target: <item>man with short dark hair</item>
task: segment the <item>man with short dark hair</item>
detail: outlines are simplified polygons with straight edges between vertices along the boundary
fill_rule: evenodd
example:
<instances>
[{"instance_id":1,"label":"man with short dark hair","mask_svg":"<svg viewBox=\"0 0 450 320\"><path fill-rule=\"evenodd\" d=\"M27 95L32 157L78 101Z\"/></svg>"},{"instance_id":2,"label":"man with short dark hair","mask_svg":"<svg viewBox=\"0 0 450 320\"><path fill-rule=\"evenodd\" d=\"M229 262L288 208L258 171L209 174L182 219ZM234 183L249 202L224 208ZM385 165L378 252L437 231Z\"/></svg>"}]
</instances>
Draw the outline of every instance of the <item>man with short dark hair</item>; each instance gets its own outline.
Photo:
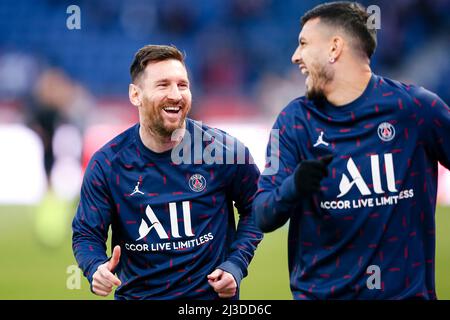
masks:
<instances>
[{"instance_id":1,"label":"man with short dark hair","mask_svg":"<svg viewBox=\"0 0 450 320\"><path fill-rule=\"evenodd\" d=\"M274 175L261 175L254 206L257 225L265 232L270 232L290 221L288 238L290 285L294 299L435 299L434 265L435 261L435 212L438 162L450 169L450 109L439 97L423 88L405 84L373 74L370 67L370 58L376 47L376 30L368 28L367 21L369 16L360 4L348 2L334 2L321 5L304 14L298 47L291 59L306 77L306 96L295 99L283 110L275 122L274 129L280 131L271 137L272 141L279 137L279 150L267 149L272 158L279 153L279 171Z\"/></svg>"},{"instance_id":2,"label":"man with short dark hair","mask_svg":"<svg viewBox=\"0 0 450 320\"><path fill-rule=\"evenodd\" d=\"M248 151L240 142L219 130L213 129L187 118L191 105L190 85L183 54L176 47L150 45L138 50L130 69L132 81L129 87L129 99L139 112L139 123L117 136L94 154L87 168L82 186L80 203L73 224L73 248L74 254L94 293L103 296L109 295L115 286L119 286L115 293L115 299L197 299L238 298L239 283L247 273L247 268L263 235L255 226L251 209L259 172ZM109 226L112 226L112 256L109 260L105 252ZM240 216L237 229L235 225L233 201ZM218 157L219 153L228 155L226 164Z\"/></svg>"}]
</instances>

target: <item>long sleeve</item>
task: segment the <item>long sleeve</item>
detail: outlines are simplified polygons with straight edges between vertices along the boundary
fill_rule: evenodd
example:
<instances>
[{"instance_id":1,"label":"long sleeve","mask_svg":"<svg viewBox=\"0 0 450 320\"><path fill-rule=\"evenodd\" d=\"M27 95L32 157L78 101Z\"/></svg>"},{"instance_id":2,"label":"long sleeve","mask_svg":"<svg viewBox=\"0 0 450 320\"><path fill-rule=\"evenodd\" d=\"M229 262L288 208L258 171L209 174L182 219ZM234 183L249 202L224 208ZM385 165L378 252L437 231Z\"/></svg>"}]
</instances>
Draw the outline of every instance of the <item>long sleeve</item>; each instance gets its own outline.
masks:
<instances>
[{"instance_id":1,"label":"long sleeve","mask_svg":"<svg viewBox=\"0 0 450 320\"><path fill-rule=\"evenodd\" d=\"M248 156L244 164L235 165L236 171L232 178L232 181L229 187L230 200L234 201L235 205L239 214L239 219L236 231L232 240L231 246L228 252L228 256L225 262L221 264L218 268L231 273L234 277L238 285L242 279L247 275L247 268L253 257L257 246L263 237L262 233L256 226L254 220L254 215L252 211L252 205L255 193L257 189L257 183L259 175L259 171L256 165L251 161L247 161L252 158L247 148L244 148Z\"/></svg>"},{"instance_id":2,"label":"long sleeve","mask_svg":"<svg viewBox=\"0 0 450 320\"><path fill-rule=\"evenodd\" d=\"M72 242L73 251L78 264L89 281L92 285L92 277L99 265L107 261L106 248L106 243L108 235L108 231L111 221L111 213L113 208L107 186L107 181L103 170L101 164L105 164L105 160L101 154L96 154L91 160L86 170L81 190L80 201L76 214L73 220L72 227L73 231Z\"/></svg>"},{"instance_id":3,"label":"long sleeve","mask_svg":"<svg viewBox=\"0 0 450 320\"><path fill-rule=\"evenodd\" d=\"M448 169L450 169L450 108L435 94L423 88L418 88L415 93L414 101L413 105L417 107L421 111L421 115L425 121L426 126L423 126L426 139L425 147L432 158L439 162Z\"/></svg>"},{"instance_id":4,"label":"long sleeve","mask_svg":"<svg viewBox=\"0 0 450 320\"><path fill-rule=\"evenodd\" d=\"M288 135L294 125L289 116L286 116L286 112L282 112L273 126L267 148L267 157L266 168L262 174L259 181L258 190L254 202L254 208L256 225L264 232L270 232L284 225L290 217L290 213L294 207L298 204L299 200L297 193L293 174L300 160L300 156L296 152L295 140Z\"/></svg>"}]
</instances>

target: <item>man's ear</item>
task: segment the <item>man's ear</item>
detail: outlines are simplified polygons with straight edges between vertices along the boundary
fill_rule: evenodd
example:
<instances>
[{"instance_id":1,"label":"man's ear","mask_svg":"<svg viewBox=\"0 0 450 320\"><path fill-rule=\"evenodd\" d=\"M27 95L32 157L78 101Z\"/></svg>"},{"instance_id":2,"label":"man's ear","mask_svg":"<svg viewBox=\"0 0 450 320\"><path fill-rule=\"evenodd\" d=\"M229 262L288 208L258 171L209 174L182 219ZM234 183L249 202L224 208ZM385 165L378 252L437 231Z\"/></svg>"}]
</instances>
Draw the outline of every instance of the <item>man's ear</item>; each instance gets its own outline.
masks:
<instances>
[{"instance_id":1,"label":"man's ear","mask_svg":"<svg viewBox=\"0 0 450 320\"><path fill-rule=\"evenodd\" d=\"M329 56L330 62L333 61L337 61L342 53L342 52L344 45L344 40L342 37L338 36L334 36L332 39L330 48L329 52Z\"/></svg>"},{"instance_id":2,"label":"man's ear","mask_svg":"<svg viewBox=\"0 0 450 320\"><path fill-rule=\"evenodd\" d=\"M132 104L137 107L141 106L142 100L142 92L140 88L136 85L131 83L129 86L129 99Z\"/></svg>"}]
</instances>

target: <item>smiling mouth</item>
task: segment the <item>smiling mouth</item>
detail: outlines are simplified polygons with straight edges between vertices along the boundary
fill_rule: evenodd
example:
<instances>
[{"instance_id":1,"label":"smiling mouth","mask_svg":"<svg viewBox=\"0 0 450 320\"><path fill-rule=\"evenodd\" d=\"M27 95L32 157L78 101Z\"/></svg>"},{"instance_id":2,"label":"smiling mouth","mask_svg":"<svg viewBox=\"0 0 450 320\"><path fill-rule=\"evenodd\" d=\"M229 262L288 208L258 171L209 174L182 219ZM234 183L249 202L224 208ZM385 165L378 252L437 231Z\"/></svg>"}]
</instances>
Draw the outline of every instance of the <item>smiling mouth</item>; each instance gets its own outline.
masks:
<instances>
[{"instance_id":1,"label":"smiling mouth","mask_svg":"<svg viewBox=\"0 0 450 320\"><path fill-rule=\"evenodd\" d=\"M299 66L299 68L302 74L306 76L310 75L309 74L309 73L308 69L304 66Z\"/></svg>"},{"instance_id":2,"label":"smiling mouth","mask_svg":"<svg viewBox=\"0 0 450 320\"><path fill-rule=\"evenodd\" d=\"M180 112L181 111L181 107L179 106L167 106L163 107L163 110L167 113L172 114L176 114Z\"/></svg>"}]
</instances>

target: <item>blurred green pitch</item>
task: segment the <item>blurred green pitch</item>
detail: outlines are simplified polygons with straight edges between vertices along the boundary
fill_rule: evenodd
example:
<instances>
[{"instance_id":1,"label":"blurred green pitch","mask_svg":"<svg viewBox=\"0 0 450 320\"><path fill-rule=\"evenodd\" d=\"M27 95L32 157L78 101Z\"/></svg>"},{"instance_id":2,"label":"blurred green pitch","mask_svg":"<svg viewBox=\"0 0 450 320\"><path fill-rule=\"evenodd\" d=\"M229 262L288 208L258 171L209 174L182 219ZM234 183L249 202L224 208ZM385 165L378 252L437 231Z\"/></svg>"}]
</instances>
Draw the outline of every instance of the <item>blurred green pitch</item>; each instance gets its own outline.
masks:
<instances>
[{"instance_id":1,"label":"blurred green pitch","mask_svg":"<svg viewBox=\"0 0 450 320\"><path fill-rule=\"evenodd\" d=\"M71 233L67 233L62 244L56 248L47 248L38 243L34 227L36 207L10 207L0 206L0 299L104 299L90 293L87 280L82 276L81 283L81 289L68 290L66 286L68 277L67 268L75 263L71 248ZM291 299L287 266L287 228L285 227L267 235L258 248L249 270L249 274L243 281L241 285L241 299L257 299L284 300ZM450 237L448 233L450 229L450 207L439 207L436 216L437 231L436 282L439 299L450 299ZM67 221L68 225L75 211L73 206Z\"/></svg>"}]
</instances>

